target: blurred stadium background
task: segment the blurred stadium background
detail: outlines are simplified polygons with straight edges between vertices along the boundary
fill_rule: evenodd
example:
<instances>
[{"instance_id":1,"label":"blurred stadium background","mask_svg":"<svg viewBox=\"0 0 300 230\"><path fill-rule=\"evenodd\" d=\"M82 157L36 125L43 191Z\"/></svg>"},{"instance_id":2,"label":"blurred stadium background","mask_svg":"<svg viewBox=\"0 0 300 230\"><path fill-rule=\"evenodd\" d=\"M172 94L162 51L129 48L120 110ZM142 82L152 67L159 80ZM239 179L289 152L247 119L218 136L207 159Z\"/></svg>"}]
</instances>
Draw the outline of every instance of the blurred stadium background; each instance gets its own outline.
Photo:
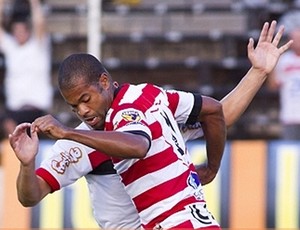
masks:
<instances>
[{"instance_id":1,"label":"blurred stadium background","mask_svg":"<svg viewBox=\"0 0 300 230\"><path fill-rule=\"evenodd\" d=\"M75 52L91 52L100 58L114 78L121 83L126 82L136 83L151 82L167 87L198 92L220 99L236 85L249 68L246 46L250 36L257 38L263 22L277 19L285 12L291 9L300 7L299 1L285 0L110 0L42 0L47 16L48 27L52 38L52 67L53 85L56 86L56 75L59 64L68 55ZM300 186L300 172L299 168L300 142L284 142L279 139L280 125L278 118L278 95L263 86L243 116L228 132L228 142L221 170L216 180L210 185L205 187L209 207L224 228L235 229L284 229L300 229L300 202L299 198ZM1 143L0 168L0 228L39 228L43 229L50 228L62 229L67 228L97 228L90 211L88 192L83 180L78 183L52 195L35 208L31 209L22 208L16 197L15 181L19 165L6 141ZM57 90L54 105L51 112L66 124L74 126L78 122L63 101ZM203 142L199 141L190 143L190 147L196 163L202 162L204 154ZM4 99L3 90L4 58L0 55L0 109L3 109ZM51 140L44 140L41 150L41 158L51 144Z\"/></svg>"}]
</instances>

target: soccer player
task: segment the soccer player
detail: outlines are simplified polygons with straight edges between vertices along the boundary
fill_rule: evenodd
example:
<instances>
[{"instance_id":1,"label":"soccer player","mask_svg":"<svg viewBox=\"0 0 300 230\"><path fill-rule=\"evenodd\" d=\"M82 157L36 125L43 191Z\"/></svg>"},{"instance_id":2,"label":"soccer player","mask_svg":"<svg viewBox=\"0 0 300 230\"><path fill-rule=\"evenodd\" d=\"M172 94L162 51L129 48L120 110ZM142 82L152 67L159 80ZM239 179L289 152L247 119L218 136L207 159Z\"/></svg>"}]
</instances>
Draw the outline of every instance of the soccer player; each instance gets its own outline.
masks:
<instances>
[{"instance_id":1,"label":"soccer player","mask_svg":"<svg viewBox=\"0 0 300 230\"><path fill-rule=\"evenodd\" d=\"M109 158L96 153L93 149L72 141L60 140L54 145L53 154L48 161L43 163L42 167L37 171L38 177L36 175L34 169L34 159L37 152L37 139L29 139L24 130L29 125L25 124L18 127L14 134L10 137L11 143L18 157L22 163L18 184L19 200L26 206L31 206L37 203L50 192L59 189L64 186L73 182L81 176L86 176L92 195L92 202L96 219L101 227L137 228L140 224L135 210L127 194L122 193L122 187L119 182L119 178L108 165L110 164ZM269 23L264 24L256 49L253 48L253 40L250 40L248 47L249 58L253 66L235 89L222 100L223 108L225 116L226 125L229 126L242 114L265 79L267 73L273 69L279 57L289 47L290 42L279 48L277 47L283 31L282 27L273 39L276 24L274 21L269 28ZM210 177L201 179L202 184L207 183L213 179L215 173L210 170L205 171L211 173ZM72 161L62 161L61 153L70 153ZM184 135L195 133L199 136L200 128L198 131L194 130L185 132ZM88 127L84 123L78 128L83 129ZM109 210L112 210L114 216L110 216ZM58 167L52 167L56 161ZM209 173L204 173L201 175L209 175ZM26 157L32 158L26 161ZM97 192L102 195L96 196ZM105 173L106 170L112 174ZM30 183L26 183L27 178ZM108 183L110 187L105 187Z\"/></svg>"},{"instance_id":2,"label":"soccer player","mask_svg":"<svg viewBox=\"0 0 300 230\"><path fill-rule=\"evenodd\" d=\"M166 91L157 86L147 83L138 85L126 84L119 86L96 58L89 54L73 54L66 58L61 64L58 75L58 82L60 91L66 103L70 105L79 118L89 126L92 130L82 130L66 127L61 124L50 115L44 116L36 119L31 126L31 135L36 137L37 132L42 132L55 139L66 139L81 143L97 150L111 157L114 167L137 210L143 227L149 229L154 228L158 222L162 228L212 228L219 229L216 221L207 209L202 187L195 168L190 159L183 139L177 124L182 123L190 125L200 122L205 137L208 161L208 167L214 171L218 171L226 140L226 128L221 103L212 98L176 90Z\"/></svg>"}]
</instances>

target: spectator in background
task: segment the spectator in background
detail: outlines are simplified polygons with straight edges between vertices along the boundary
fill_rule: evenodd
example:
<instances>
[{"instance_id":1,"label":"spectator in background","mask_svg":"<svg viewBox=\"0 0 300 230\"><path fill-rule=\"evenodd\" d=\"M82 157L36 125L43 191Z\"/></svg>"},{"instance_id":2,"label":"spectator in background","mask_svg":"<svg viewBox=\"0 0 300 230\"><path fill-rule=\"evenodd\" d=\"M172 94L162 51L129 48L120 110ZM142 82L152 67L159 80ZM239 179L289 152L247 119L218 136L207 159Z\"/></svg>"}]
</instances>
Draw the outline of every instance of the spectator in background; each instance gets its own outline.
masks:
<instances>
[{"instance_id":1,"label":"spectator in background","mask_svg":"<svg viewBox=\"0 0 300 230\"><path fill-rule=\"evenodd\" d=\"M268 85L270 89L275 91L279 90L280 102L280 112L279 116L282 127L282 132L281 137L284 139L296 140L300 140L300 11L291 11L283 15L280 21L280 24L284 25L287 36L294 41L290 49L286 53L282 54L282 57L280 58L276 67L268 80Z\"/></svg>"},{"instance_id":2,"label":"spectator in background","mask_svg":"<svg viewBox=\"0 0 300 230\"><path fill-rule=\"evenodd\" d=\"M4 90L6 114L1 117L2 124L0 128L7 127L2 132L3 136L13 130L16 124L24 122L32 122L35 118L40 116L47 112L52 107L53 89L51 79L51 61L50 40L46 30L45 20L41 4L39 0L21 1L17 0L11 5L12 11L8 30L5 30L3 24L4 6L5 1L0 0L0 20L1 24L0 31L0 50L3 54L5 58L5 67ZM12 1L7 2L12 3Z\"/></svg>"}]
</instances>

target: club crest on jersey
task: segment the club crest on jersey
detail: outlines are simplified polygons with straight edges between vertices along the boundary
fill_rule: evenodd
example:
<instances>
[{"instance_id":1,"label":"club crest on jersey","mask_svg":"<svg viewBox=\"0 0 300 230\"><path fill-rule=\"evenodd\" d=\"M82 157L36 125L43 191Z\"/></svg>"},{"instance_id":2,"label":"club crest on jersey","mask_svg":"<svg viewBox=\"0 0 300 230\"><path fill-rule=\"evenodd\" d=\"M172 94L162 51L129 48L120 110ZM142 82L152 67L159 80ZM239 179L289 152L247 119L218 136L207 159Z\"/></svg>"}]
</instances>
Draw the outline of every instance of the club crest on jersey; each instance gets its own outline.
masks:
<instances>
[{"instance_id":1,"label":"club crest on jersey","mask_svg":"<svg viewBox=\"0 0 300 230\"><path fill-rule=\"evenodd\" d=\"M80 148L76 147L72 148L71 147L67 153L67 151L63 152L60 153L60 159L53 159L51 163L51 166L53 170L60 174L64 174L64 173L69 165L73 163L77 163L82 156L82 151Z\"/></svg>"},{"instance_id":2,"label":"club crest on jersey","mask_svg":"<svg viewBox=\"0 0 300 230\"><path fill-rule=\"evenodd\" d=\"M142 119L141 118L138 112L136 111L126 111L121 114L123 115L121 115L124 120L130 122L138 122Z\"/></svg>"},{"instance_id":3,"label":"club crest on jersey","mask_svg":"<svg viewBox=\"0 0 300 230\"><path fill-rule=\"evenodd\" d=\"M204 197L203 193L202 188L200 185L200 181L197 173L195 172L190 172L190 174L187 180L188 185L192 187L195 190L194 195L198 200L200 200L205 199L202 197Z\"/></svg>"}]
</instances>

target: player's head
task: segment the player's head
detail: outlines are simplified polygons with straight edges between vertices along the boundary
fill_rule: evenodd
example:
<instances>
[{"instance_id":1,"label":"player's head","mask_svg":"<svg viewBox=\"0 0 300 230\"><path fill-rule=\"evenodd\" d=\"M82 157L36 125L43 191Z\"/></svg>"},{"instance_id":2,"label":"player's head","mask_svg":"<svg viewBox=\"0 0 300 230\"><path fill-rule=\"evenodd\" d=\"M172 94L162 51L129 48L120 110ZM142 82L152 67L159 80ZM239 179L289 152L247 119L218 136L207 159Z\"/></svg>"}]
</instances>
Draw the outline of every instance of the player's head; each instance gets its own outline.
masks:
<instances>
[{"instance_id":1,"label":"player's head","mask_svg":"<svg viewBox=\"0 0 300 230\"><path fill-rule=\"evenodd\" d=\"M107 71L98 59L89 54L81 53L77 54L72 54L63 61L59 69L58 80L59 89L67 104L71 106L73 111L79 116L79 118L89 125L94 129L103 129L106 114L111 105L113 99L115 88L115 84Z\"/></svg>"}]
</instances>

